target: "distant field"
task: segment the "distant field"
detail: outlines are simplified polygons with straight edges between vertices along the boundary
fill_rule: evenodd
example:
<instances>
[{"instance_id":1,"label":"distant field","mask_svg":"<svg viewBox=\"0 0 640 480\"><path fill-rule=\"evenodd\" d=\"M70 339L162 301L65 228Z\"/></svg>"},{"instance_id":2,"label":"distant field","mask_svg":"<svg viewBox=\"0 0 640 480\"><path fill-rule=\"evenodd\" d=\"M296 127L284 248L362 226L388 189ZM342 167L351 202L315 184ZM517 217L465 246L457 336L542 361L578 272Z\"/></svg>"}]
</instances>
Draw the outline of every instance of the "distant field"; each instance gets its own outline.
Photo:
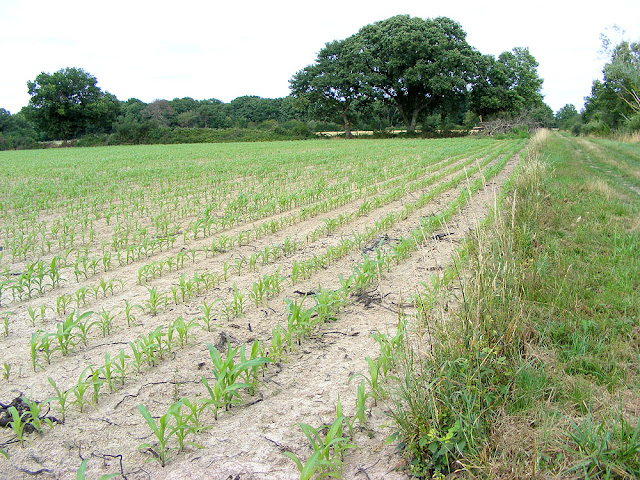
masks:
<instances>
[{"instance_id":1,"label":"distant field","mask_svg":"<svg viewBox=\"0 0 640 480\"><path fill-rule=\"evenodd\" d=\"M406 479L403 473L392 471L401 461L393 445L385 445L387 419L378 400L372 362L395 334L407 300L450 260L453 248L493 203L496 191L515 169L525 140L461 139L430 140L317 141L64 149L0 153L0 359L5 377L0 382L0 403L6 405L21 395L44 404L42 414L54 423L40 434L27 432L23 449L6 428L0 434L9 458L0 458L0 477L10 478L41 470L60 478L72 478L86 459L88 479L107 473L124 473L129 478L297 478L296 464L281 452L290 450L304 462L313 453L299 423L317 427L335 422L338 397L345 417L344 436L361 449L347 448L342 462L346 478L353 478L361 467L372 466L368 473ZM164 414L174 432L164 442L153 434L148 421L160 422ZM366 398L358 400L358 387L365 378ZM236 367L222 364L229 351ZM378 364L381 378L387 368Z\"/></svg>"}]
</instances>

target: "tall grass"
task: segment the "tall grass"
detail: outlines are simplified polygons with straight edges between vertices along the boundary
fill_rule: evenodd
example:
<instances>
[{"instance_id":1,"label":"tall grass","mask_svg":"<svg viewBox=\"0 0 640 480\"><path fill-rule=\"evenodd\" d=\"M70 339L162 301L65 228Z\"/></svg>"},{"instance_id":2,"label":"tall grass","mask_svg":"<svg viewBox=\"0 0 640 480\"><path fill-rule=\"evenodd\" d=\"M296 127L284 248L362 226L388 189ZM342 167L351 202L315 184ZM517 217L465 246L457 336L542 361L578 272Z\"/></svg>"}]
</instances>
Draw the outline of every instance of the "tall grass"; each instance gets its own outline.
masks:
<instances>
[{"instance_id":1,"label":"tall grass","mask_svg":"<svg viewBox=\"0 0 640 480\"><path fill-rule=\"evenodd\" d=\"M640 211L640 199L623 195L626 180L618 175L601 178L600 170L589 168L612 159L605 148L587 153L572 140L543 132L533 137L518 174L499 200L489 228L477 228L470 237L463 260L457 263L453 282L435 281L416 298L419 335L404 347L401 372L389 393L400 443L408 457L413 475L439 477L454 472L498 478L569 475L585 478L637 478L640 473L640 444L638 424L640 346L636 335L640 328L639 280L640 276L640 231L630 226ZM595 180L604 181L613 194L589 188Z\"/></svg>"}]
</instances>

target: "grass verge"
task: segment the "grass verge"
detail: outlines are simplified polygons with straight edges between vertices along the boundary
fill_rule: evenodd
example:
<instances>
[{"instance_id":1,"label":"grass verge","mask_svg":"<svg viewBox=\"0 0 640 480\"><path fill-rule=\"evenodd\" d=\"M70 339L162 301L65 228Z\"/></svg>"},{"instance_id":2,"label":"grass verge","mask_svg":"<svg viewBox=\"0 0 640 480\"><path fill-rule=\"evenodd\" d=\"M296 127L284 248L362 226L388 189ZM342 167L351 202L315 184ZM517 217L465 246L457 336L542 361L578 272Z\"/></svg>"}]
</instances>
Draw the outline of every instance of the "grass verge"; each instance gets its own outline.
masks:
<instances>
[{"instance_id":1,"label":"grass verge","mask_svg":"<svg viewBox=\"0 0 640 480\"><path fill-rule=\"evenodd\" d=\"M640 478L640 194L637 190L638 153L616 143L567 138L546 132L533 137L520 170L498 202L491 223L475 230L449 281L436 281L414 298L418 313L415 334L397 357L399 364L395 380L386 386L400 447L408 457L408 469L416 476L440 478L447 476L493 478Z\"/></svg>"}]
</instances>

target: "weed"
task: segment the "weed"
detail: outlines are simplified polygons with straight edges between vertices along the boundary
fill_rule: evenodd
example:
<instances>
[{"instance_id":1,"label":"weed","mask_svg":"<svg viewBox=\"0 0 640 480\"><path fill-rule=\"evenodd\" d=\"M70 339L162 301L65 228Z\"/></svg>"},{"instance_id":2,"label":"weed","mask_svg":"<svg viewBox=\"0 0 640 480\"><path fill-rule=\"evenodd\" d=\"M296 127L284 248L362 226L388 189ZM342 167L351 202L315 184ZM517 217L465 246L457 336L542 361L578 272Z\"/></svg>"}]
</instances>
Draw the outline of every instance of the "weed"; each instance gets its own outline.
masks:
<instances>
[{"instance_id":1,"label":"weed","mask_svg":"<svg viewBox=\"0 0 640 480\"><path fill-rule=\"evenodd\" d=\"M581 425L569 420L571 429L567 433L573 448L580 461L568 469L566 473L578 473L584 478L594 478L598 477L609 478L613 477L626 478L632 478L640 472L640 417L635 428L625 420L623 415L609 427L605 422L596 425L594 421L590 410Z\"/></svg>"}]
</instances>

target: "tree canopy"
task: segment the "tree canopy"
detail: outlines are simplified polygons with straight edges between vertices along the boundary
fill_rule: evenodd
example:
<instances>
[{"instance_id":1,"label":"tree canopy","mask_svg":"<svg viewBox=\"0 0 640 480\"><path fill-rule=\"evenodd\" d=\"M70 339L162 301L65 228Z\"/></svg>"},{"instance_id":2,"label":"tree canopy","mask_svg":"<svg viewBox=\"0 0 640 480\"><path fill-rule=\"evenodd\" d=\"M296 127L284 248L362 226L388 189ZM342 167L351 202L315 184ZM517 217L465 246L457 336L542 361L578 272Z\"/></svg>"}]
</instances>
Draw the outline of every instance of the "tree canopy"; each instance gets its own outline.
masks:
<instances>
[{"instance_id":1,"label":"tree canopy","mask_svg":"<svg viewBox=\"0 0 640 480\"><path fill-rule=\"evenodd\" d=\"M404 125L408 132L415 132L419 124L424 132L446 132L456 125L472 126L481 117L525 115L538 124L547 124L555 119L540 95L542 82L537 73L538 64L527 48L515 48L496 57L481 54L467 43L466 34L459 23L447 17L426 18L398 15L362 27L346 39L327 42L312 64L296 72L290 80L291 95L283 98L264 98L252 95L239 96L227 104L215 99L197 100L190 98L159 99L146 103L134 98L122 102L98 87L96 78L80 68L64 68L52 74L43 72L27 84L31 100L17 116L6 113L1 119L1 148L54 139L83 139L82 144L141 143L176 143L184 139L202 141L211 138L243 138L238 130L254 130L248 138L296 138L343 127L348 138L352 129L377 130ZM593 101L589 105L600 116L600 105L614 99L628 111L637 95L632 73L637 70L638 46L632 43L627 49L619 49L617 58L625 60L611 63L605 83L594 89ZM635 58L636 69L628 73L629 58ZM212 129L230 131L212 133Z\"/></svg>"},{"instance_id":2,"label":"tree canopy","mask_svg":"<svg viewBox=\"0 0 640 480\"><path fill-rule=\"evenodd\" d=\"M103 93L97 85L97 78L79 68L64 68L52 74L41 72L34 81L27 82L29 93L31 97L26 112L28 117L42 130L48 133L51 137L67 140L83 133L99 132L110 128L117 115L119 103L114 95Z\"/></svg>"},{"instance_id":3,"label":"tree canopy","mask_svg":"<svg viewBox=\"0 0 640 480\"><path fill-rule=\"evenodd\" d=\"M574 105L572 104L567 104L555 113L555 118L560 129L570 130L577 121L579 121L579 114Z\"/></svg>"},{"instance_id":4,"label":"tree canopy","mask_svg":"<svg viewBox=\"0 0 640 480\"><path fill-rule=\"evenodd\" d=\"M415 131L420 114L449 113L465 101L467 90L476 69L477 52L466 42L466 34L459 23L445 17L429 19L399 15L364 27L357 34L361 54L367 67L364 72L367 83L379 98L390 100L396 105L408 131Z\"/></svg>"},{"instance_id":5,"label":"tree canopy","mask_svg":"<svg viewBox=\"0 0 640 480\"><path fill-rule=\"evenodd\" d=\"M604 66L602 79L593 80L591 94L585 98L585 105L581 115L582 124L576 126L575 131L587 134L606 135L613 129L640 130L640 43L623 40L614 47L607 37L603 36L603 51L609 55L609 59Z\"/></svg>"},{"instance_id":6,"label":"tree canopy","mask_svg":"<svg viewBox=\"0 0 640 480\"><path fill-rule=\"evenodd\" d=\"M424 114L447 113L463 103L475 68L476 52L466 43L466 34L458 23L448 18L424 19L407 15L399 15L364 27L358 32L345 40L329 42L319 53L315 63L298 72L290 82L293 95L307 100L315 115L321 117L340 113L348 135L353 105L369 105L376 99L394 104L408 131L415 131L420 116Z\"/></svg>"},{"instance_id":7,"label":"tree canopy","mask_svg":"<svg viewBox=\"0 0 640 480\"><path fill-rule=\"evenodd\" d=\"M485 55L478 61L478 75L471 92L470 97L471 108L478 115L488 117L498 115L518 115L524 111L540 107L543 103L543 98L540 92L542 87L543 80L537 74L538 63L527 48L516 47L512 51L504 52L496 59L490 55Z\"/></svg>"},{"instance_id":8,"label":"tree canopy","mask_svg":"<svg viewBox=\"0 0 640 480\"><path fill-rule=\"evenodd\" d=\"M636 114L640 113L640 43L630 43L624 40L612 50L611 59L605 66L603 71L605 81L619 99L620 99Z\"/></svg>"},{"instance_id":9,"label":"tree canopy","mask_svg":"<svg viewBox=\"0 0 640 480\"><path fill-rule=\"evenodd\" d=\"M296 73L290 82L292 95L306 102L311 114L321 118L341 116L348 136L351 117L355 116L354 107L360 108L382 101L394 105L408 131L415 131L418 121L430 115L439 114L444 117L463 113L470 106L478 115L517 114L543 105L541 91L542 82L537 73L538 64L527 48L515 48L510 52L505 52L497 58L481 55L466 42L466 34L458 22L446 17L424 19L407 15L399 15L363 27L355 34L344 40L329 42L318 54L315 63Z\"/></svg>"},{"instance_id":10,"label":"tree canopy","mask_svg":"<svg viewBox=\"0 0 640 480\"><path fill-rule=\"evenodd\" d=\"M329 42L318 54L315 64L308 66L296 73L290 81L290 86L293 96L299 99L310 112L313 117L328 120L338 117L342 120L347 138L351 137L351 123L355 114L353 107L359 102L365 104L370 96L365 93L369 88L364 79L362 58L359 54L353 37L344 40Z\"/></svg>"}]
</instances>

